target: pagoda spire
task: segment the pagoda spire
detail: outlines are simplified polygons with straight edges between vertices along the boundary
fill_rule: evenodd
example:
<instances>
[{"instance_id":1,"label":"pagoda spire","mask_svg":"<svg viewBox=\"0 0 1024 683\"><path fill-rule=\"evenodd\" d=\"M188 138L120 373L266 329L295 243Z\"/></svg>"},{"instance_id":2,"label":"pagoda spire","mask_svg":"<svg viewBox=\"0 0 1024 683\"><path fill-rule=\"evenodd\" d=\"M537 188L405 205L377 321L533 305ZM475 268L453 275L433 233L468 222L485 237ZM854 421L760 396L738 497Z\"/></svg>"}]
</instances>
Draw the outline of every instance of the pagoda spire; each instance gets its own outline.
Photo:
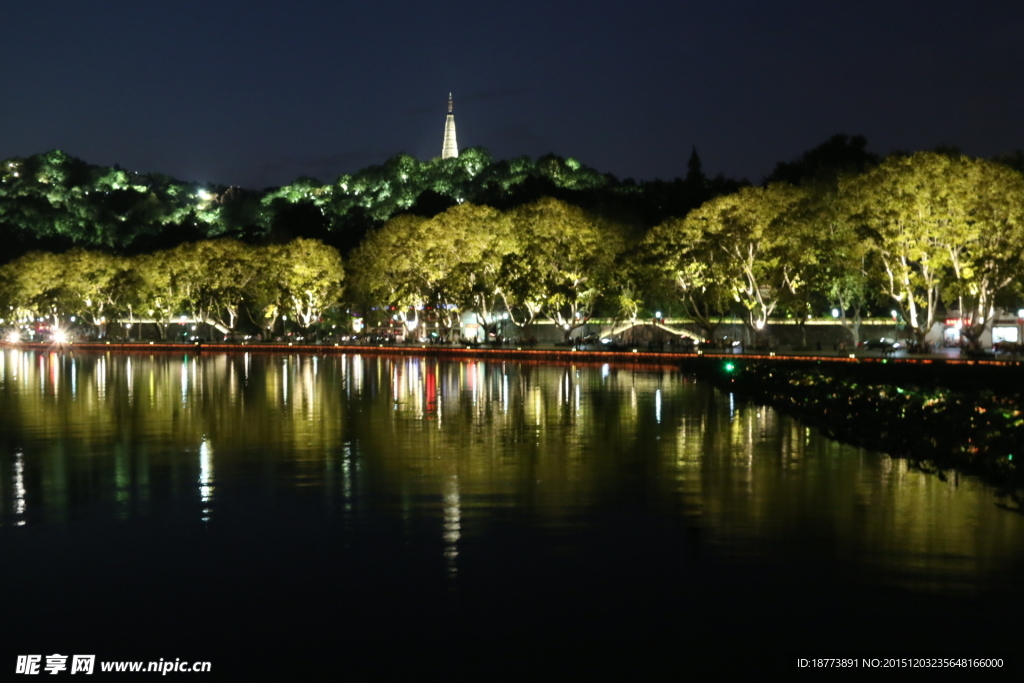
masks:
<instances>
[{"instance_id":1,"label":"pagoda spire","mask_svg":"<svg viewBox=\"0 0 1024 683\"><path fill-rule=\"evenodd\" d=\"M449 92L448 111L445 127L441 158L445 159L458 157L458 149L456 137L456 130L453 112L453 105L452 94Z\"/></svg>"}]
</instances>

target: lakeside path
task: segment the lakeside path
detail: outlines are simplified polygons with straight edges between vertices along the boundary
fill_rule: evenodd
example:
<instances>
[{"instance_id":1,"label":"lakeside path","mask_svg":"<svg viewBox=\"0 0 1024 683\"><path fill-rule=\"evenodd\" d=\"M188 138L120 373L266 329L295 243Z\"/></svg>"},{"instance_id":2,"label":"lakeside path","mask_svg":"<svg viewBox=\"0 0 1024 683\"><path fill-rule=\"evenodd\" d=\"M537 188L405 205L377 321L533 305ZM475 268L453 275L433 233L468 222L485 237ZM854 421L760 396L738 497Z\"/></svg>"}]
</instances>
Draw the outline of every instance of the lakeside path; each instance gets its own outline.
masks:
<instances>
[{"instance_id":1,"label":"lakeside path","mask_svg":"<svg viewBox=\"0 0 1024 683\"><path fill-rule=\"evenodd\" d=\"M418 344L282 343L260 342L224 343L216 342L186 343L153 341L145 342L80 342L60 344L37 342L10 343L0 341L0 348L53 352L180 352L341 354L360 353L384 355L413 355L464 358L510 358L536 360L671 364L681 361L697 359L795 361L827 362L846 365L880 363L902 365L1024 367L1024 356L1009 354L983 354L974 358L961 356L958 349L943 349L925 354L910 354L902 350L888 355L877 350L863 351L818 351L802 350L749 351L743 352L726 350L678 351L652 351L642 346L617 350L606 350L593 345L576 348L551 344L537 344L530 347L450 344Z\"/></svg>"},{"instance_id":2,"label":"lakeside path","mask_svg":"<svg viewBox=\"0 0 1024 683\"><path fill-rule=\"evenodd\" d=\"M307 343L127 342L78 342L69 344L0 342L0 347L43 353L115 353L134 354L167 353L193 354L197 353L339 355L354 354L431 357L452 359L511 360L541 363L545 362L661 366L707 375L718 375L726 363L742 369L746 364L763 363L778 364L779 368L834 370L855 380L884 384L927 384L967 390L989 390L1004 394L1024 392L1024 356L986 353L973 358L961 357L958 349L942 349L929 354L908 354L903 350L890 354L879 351L800 351L783 349L769 352L695 351L649 351L643 346L611 351L589 345L578 349L547 343L530 347L450 344L391 344Z\"/></svg>"}]
</instances>

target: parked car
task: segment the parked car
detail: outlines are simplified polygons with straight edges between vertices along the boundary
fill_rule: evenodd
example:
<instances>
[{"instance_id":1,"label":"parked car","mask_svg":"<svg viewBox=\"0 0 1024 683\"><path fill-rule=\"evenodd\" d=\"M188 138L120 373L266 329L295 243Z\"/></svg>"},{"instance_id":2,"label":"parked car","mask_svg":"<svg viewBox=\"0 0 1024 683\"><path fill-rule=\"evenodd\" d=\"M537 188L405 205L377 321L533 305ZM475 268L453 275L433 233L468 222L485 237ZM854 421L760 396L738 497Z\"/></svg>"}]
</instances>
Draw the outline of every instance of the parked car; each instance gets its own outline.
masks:
<instances>
[{"instance_id":1,"label":"parked car","mask_svg":"<svg viewBox=\"0 0 1024 683\"><path fill-rule=\"evenodd\" d=\"M858 344L858 348L864 350L879 350L892 352L901 348L901 344L893 339L887 338L881 338L877 339L863 341Z\"/></svg>"}]
</instances>

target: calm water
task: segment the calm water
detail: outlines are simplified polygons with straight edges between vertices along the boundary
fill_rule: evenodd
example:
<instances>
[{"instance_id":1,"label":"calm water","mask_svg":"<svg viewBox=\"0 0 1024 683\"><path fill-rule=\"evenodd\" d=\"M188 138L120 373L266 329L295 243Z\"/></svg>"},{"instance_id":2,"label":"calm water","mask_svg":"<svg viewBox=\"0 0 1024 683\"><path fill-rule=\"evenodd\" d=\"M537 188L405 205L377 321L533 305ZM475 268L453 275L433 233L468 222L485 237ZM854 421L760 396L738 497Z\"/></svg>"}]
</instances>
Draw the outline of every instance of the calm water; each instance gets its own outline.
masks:
<instances>
[{"instance_id":1,"label":"calm water","mask_svg":"<svg viewBox=\"0 0 1024 683\"><path fill-rule=\"evenodd\" d=\"M881 454L835 443L776 411L743 402L671 369L477 362L373 356L140 356L45 354L7 350L0 355L0 541L5 667L19 654L97 654L99 660L178 658L213 662L212 680L264 677L408 680L410 674L455 680L648 678L664 674L796 671L796 657L1000 657L1015 668L1024 565L1024 516L1004 510L996 492L968 478L927 476Z\"/></svg>"}]
</instances>

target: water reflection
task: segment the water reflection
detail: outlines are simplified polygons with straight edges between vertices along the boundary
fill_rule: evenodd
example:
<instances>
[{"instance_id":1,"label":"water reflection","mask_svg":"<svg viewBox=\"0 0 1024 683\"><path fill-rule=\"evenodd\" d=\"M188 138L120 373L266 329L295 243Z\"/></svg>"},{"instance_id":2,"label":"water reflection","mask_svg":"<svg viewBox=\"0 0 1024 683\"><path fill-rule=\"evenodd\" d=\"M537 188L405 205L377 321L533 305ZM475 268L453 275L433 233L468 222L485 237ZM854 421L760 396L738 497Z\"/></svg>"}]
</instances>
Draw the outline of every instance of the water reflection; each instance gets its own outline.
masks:
<instances>
[{"instance_id":1,"label":"water reflection","mask_svg":"<svg viewBox=\"0 0 1024 683\"><path fill-rule=\"evenodd\" d=\"M552 532L576 528L597 511L640 509L677 520L700 537L703 546L730 558L765 558L794 554L825 560L876 581L930 591L973 591L1012 574L1022 561L1023 518L996 508L991 491L970 480L924 476L898 460L837 444L771 409L745 403L670 369L467 361L462 363L407 357L223 355L69 355L8 350L0 354L0 484L3 526L29 526L103 514L125 519L148 516L179 504L194 505L192 519L214 526L231 504L230 490L271 500L282 489L314 494L339 514L349 539L374 515L400 519L406 534L433 538L450 577L464 576L466 544L511 511Z\"/></svg>"},{"instance_id":2,"label":"water reflection","mask_svg":"<svg viewBox=\"0 0 1024 683\"><path fill-rule=\"evenodd\" d=\"M13 510L15 522L19 527L25 525L26 500L25 502L26 492L24 474L24 456L22 452L18 451L15 455L13 495L14 493L14 510Z\"/></svg>"},{"instance_id":3,"label":"water reflection","mask_svg":"<svg viewBox=\"0 0 1024 683\"><path fill-rule=\"evenodd\" d=\"M199 449L199 485L201 501L203 505L202 514L202 521L207 523L210 519L210 508L213 498L214 487L212 482L214 477L213 454L213 450L208 439L204 438Z\"/></svg>"},{"instance_id":4,"label":"water reflection","mask_svg":"<svg viewBox=\"0 0 1024 683\"><path fill-rule=\"evenodd\" d=\"M458 542L461 534L461 514L458 476L453 474L445 484L444 501L444 532L443 536L445 547L444 552L449 576L454 577L457 573Z\"/></svg>"}]
</instances>

